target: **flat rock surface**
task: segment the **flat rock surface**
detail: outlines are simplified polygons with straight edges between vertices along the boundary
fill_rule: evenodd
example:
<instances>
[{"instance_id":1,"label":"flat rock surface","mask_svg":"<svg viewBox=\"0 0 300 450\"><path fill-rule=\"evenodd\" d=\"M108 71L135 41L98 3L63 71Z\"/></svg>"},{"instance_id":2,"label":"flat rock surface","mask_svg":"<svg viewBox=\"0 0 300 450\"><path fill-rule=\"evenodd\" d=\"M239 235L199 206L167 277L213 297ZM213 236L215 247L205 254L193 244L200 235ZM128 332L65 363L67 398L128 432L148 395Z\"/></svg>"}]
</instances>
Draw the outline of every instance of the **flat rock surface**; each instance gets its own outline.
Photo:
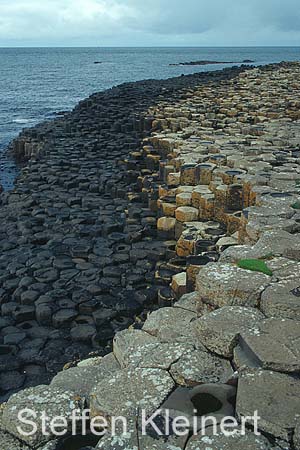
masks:
<instances>
[{"instance_id":1,"label":"flat rock surface","mask_svg":"<svg viewBox=\"0 0 300 450\"><path fill-rule=\"evenodd\" d=\"M178 361L186 353L190 354L195 348L191 345L187 345L180 343L159 343L154 342L152 343L129 347L127 352L126 357L123 361L125 367L157 368L160 369L168 370L174 362Z\"/></svg>"},{"instance_id":2,"label":"flat rock surface","mask_svg":"<svg viewBox=\"0 0 300 450\"><path fill-rule=\"evenodd\" d=\"M241 341L244 347L247 347L250 352L252 352L255 357L260 363L262 368L282 372L295 372L299 373L300 369L300 321L284 319L268 319L260 322L259 326L259 330L244 332L241 333Z\"/></svg>"},{"instance_id":3,"label":"flat rock surface","mask_svg":"<svg viewBox=\"0 0 300 450\"><path fill-rule=\"evenodd\" d=\"M215 307L230 306L249 306L253 307L257 305L259 301L262 292L270 282L270 277L261 273L245 270L231 264L209 263L200 271L197 277L197 290L206 301Z\"/></svg>"},{"instance_id":4,"label":"flat rock surface","mask_svg":"<svg viewBox=\"0 0 300 450\"><path fill-rule=\"evenodd\" d=\"M264 317L259 311L253 308L247 308L236 306L226 306L205 315L197 320L195 326L200 341L207 349L224 357L230 358L233 354L233 348L237 345L239 336L241 333L251 329L258 330L260 322Z\"/></svg>"},{"instance_id":5,"label":"flat rock surface","mask_svg":"<svg viewBox=\"0 0 300 450\"><path fill-rule=\"evenodd\" d=\"M151 424L143 426L141 415L137 420L127 419L127 426L125 430L122 425L117 424L115 432L113 434L110 429L100 440L95 449L110 450L137 450L141 449L152 450L159 450L163 449L170 450L183 450L189 435L177 436L171 432L172 433L166 433L162 417L158 416L154 420L154 422L161 434L160 436L156 429Z\"/></svg>"},{"instance_id":6,"label":"flat rock surface","mask_svg":"<svg viewBox=\"0 0 300 450\"><path fill-rule=\"evenodd\" d=\"M171 376L175 380L177 384L187 386L192 386L203 383L225 383L231 378L233 371L230 362L206 352L203 352L199 350L194 350L190 351L186 351L184 355L180 357L178 361L172 364L170 371Z\"/></svg>"},{"instance_id":7,"label":"flat rock surface","mask_svg":"<svg viewBox=\"0 0 300 450\"><path fill-rule=\"evenodd\" d=\"M77 395L88 398L90 393L94 386L100 382L109 375L113 375L116 371L121 369L116 360L115 364L113 364L110 359L102 358L96 363L92 363L79 367L70 368L60 372L53 378L51 385L72 391Z\"/></svg>"},{"instance_id":8,"label":"flat rock surface","mask_svg":"<svg viewBox=\"0 0 300 450\"><path fill-rule=\"evenodd\" d=\"M225 435L220 433L215 435L196 436L190 439L187 445L186 450L255 450L276 450L271 444L265 437L261 436L257 436L253 433L248 432L244 435L237 431L230 436L223 436Z\"/></svg>"},{"instance_id":9,"label":"flat rock surface","mask_svg":"<svg viewBox=\"0 0 300 450\"><path fill-rule=\"evenodd\" d=\"M195 292L189 293L182 296L174 305L174 307L182 308L188 310L197 314L199 309L200 296L196 290Z\"/></svg>"},{"instance_id":10,"label":"flat rock surface","mask_svg":"<svg viewBox=\"0 0 300 450\"><path fill-rule=\"evenodd\" d=\"M7 433L5 433L0 430L0 448L4 450L30 450L30 446L29 448L25 443L20 443L22 442Z\"/></svg>"},{"instance_id":11,"label":"flat rock surface","mask_svg":"<svg viewBox=\"0 0 300 450\"><path fill-rule=\"evenodd\" d=\"M137 425L129 423L129 424L126 434L122 429L113 436L108 432L99 442L95 450L137 450L141 449L146 450L184 450L187 437L167 436L159 436L153 428L149 429L149 435L147 430L147 434L142 433L142 427L139 425L137 430Z\"/></svg>"},{"instance_id":12,"label":"flat rock surface","mask_svg":"<svg viewBox=\"0 0 300 450\"><path fill-rule=\"evenodd\" d=\"M135 417L138 409L143 409L148 413L153 413L162 403L174 387L174 383L168 372L160 369L142 368L130 368L117 372L115 375L105 378L95 386L90 397L91 409L91 413L93 417L97 415L112 416L117 416L122 415Z\"/></svg>"},{"instance_id":13,"label":"flat rock surface","mask_svg":"<svg viewBox=\"0 0 300 450\"><path fill-rule=\"evenodd\" d=\"M147 344L156 343L158 342L157 338L146 332L141 330L130 329L128 330L124 330L116 334L113 341L113 351L116 358L122 367L125 367L127 364L127 360L131 353L133 348L138 348Z\"/></svg>"},{"instance_id":14,"label":"flat rock surface","mask_svg":"<svg viewBox=\"0 0 300 450\"><path fill-rule=\"evenodd\" d=\"M239 418L245 416L252 416L256 410L260 416L259 423L259 429L274 436L288 441L291 437L296 424L296 419L299 415L300 389L300 381L288 375L259 369L246 371L241 374L238 387L236 411Z\"/></svg>"},{"instance_id":15,"label":"flat rock surface","mask_svg":"<svg viewBox=\"0 0 300 450\"><path fill-rule=\"evenodd\" d=\"M262 258L270 255L280 257L284 257L300 261L300 238L298 234L294 235L282 230L270 230L264 232L257 242L252 246L238 246L229 248L224 251L221 257L221 262L236 262L240 259L247 258Z\"/></svg>"},{"instance_id":16,"label":"flat rock surface","mask_svg":"<svg viewBox=\"0 0 300 450\"><path fill-rule=\"evenodd\" d=\"M37 446L47 442L54 438L50 431L49 424L52 418L59 416L64 417L67 421L69 427L71 424L71 415L73 410L80 411L83 407L83 401L80 397L75 395L74 392L54 386L50 387L41 385L34 388L29 388L11 396L3 410L2 423L2 428L16 437L21 440L32 446ZM31 424L23 424L18 417L19 412L25 409L29 409L36 414L36 420L30 414L29 419L35 421L37 428L37 432L29 436L24 436L23 430L26 432L33 430ZM42 432L42 423L39 416L46 410L48 418L46 422L48 430L48 436Z\"/></svg>"},{"instance_id":17,"label":"flat rock surface","mask_svg":"<svg viewBox=\"0 0 300 450\"><path fill-rule=\"evenodd\" d=\"M299 450L300 448L300 420L298 417L296 424L295 430L294 432L293 443L295 447L296 450Z\"/></svg>"},{"instance_id":18,"label":"flat rock surface","mask_svg":"<svg viewBox=\"0 0 300 450\"><path fill-rule=\"evenodd\" d=\"M287 319L300 320L300 285L299 278L292 279L283 280L277 283L272 284L262 293L260 306L263 313L268 317L287 318Z\"/></svg>"},{"instance_id":19,"label":"flat rock surface","mask_svg":"<svg viewBox=\"0 0 300 450\"><path fill-rule=\"evenodd\" d=\"M198 316L194 312L177 308L162 308L150 314L143 327L143 330L152 335L157 337L160 341L177 341L184 337L192 338L194 334L193 321Z\"/></svg>"}]
</instances>

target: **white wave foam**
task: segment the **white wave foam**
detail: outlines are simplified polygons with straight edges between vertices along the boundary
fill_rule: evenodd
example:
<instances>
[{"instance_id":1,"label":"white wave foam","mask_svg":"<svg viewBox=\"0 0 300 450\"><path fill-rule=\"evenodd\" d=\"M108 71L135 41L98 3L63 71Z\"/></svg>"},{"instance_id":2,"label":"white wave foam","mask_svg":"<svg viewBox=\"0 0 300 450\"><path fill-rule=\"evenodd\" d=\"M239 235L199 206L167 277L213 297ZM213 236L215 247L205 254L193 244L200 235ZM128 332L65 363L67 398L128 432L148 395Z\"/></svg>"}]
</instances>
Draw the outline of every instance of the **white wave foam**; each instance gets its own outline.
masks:
<instances>
[{"instance_id":1,"label":"white wave foam","mask_svg":"<svg viewBox=\"0 0 300 450\"><path fill-rule=\"evenodd\" d=\"M11 122L16 123L23 124L28 123L32 121L31 119L21 118L17 119L15 119Z\"/></svg>"}]
</instances>

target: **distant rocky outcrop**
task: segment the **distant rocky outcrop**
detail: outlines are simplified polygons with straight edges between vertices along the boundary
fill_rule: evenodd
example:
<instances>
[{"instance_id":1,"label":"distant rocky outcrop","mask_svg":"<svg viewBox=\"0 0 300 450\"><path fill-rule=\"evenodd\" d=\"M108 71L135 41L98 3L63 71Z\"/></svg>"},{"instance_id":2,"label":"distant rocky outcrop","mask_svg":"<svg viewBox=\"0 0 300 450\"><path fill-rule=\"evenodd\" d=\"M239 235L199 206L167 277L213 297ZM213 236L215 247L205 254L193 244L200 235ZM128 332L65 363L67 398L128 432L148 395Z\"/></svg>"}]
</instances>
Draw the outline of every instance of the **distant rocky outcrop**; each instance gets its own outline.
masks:
<instances>
[{"instance_id":1,"label":"distant rocky outcrop","mask_svg":"<svg viewBox=\"0 0 300 450\"><path fill-rule=\"evenodd\" d=\"M204 60L200 60L198 61L183 62L177 63L172 63L168 65L173 66L195 66L199 65L199 66L215 64L237 64L241 63L236 61L235 62L231 61L216 61ZM246 59L241 62L243 63L253 63L255 62L249 59Z\"/></svg>"}]
</instances>

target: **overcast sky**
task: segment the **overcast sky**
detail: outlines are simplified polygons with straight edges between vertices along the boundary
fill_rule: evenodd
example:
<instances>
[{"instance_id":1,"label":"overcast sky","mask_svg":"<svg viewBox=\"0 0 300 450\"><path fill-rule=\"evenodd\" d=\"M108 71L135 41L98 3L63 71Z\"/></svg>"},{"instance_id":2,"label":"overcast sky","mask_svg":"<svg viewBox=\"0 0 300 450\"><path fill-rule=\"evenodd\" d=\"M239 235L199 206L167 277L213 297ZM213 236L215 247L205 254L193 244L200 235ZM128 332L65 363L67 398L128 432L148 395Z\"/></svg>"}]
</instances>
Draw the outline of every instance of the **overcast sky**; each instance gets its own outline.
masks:
<instances>
[{"instance_id":1,"label":"overcast sky","mask_svg":"<svg viewBox=\"0 0 300 450\"><path fill-rule=\"evenodd\" d=\"M295 0L0 0L0 46L216 46L283 45L300 46L300 0Z\"/></svg>"}]
</instances>

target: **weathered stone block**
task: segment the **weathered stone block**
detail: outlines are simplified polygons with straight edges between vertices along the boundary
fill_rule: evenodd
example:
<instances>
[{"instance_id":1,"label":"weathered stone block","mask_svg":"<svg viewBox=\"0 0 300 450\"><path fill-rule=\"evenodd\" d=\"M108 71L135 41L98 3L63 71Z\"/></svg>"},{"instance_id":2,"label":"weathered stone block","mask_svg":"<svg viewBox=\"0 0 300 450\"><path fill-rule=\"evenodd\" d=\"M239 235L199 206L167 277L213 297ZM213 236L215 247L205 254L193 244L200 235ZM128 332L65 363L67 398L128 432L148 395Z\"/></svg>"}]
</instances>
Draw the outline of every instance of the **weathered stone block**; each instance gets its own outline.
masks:
<instances>
[{"instance_id":1,"label":"weathered stone block","mask_svg":"<svg viewBox=\"0 0 300 450\"><path fill-rule=\"evenodd\" d=\"M262 368L286 373L291 372L300 372L300 322L293 320L272 318L259 322L259 329L244 331L240 334L243 347L247 349L260 364Z\"/></svg>"},{"instance_id":2,"label":"weathered stone block","mask_svg":"<svg viewBox=\"0 0 300 450\"><path fill-rule=\"evenodd\" d=\"M181 206L176 209L175 214L176 219L180 222L190 222L197 221L199 216L199 212L198 209L192 207L186 206Z\"/></svg>"},{"instance_id":3,"label":"weathered stone block","mask_svg":"<svg viewBox=\"0 0 300 450\"><path fill-rule=\"evenodd\" d=\"M177 384L187 386L192 386L204 383L226 383L232 375L233 371L229 361L217 357L203 351L191 349L186 349L185 354L180 357L177 362L172 364L170 370L170 374Z\"/></svg>"},{"instance_id":4,"label":"weathered stone block","mask_svg":"<svg viewBox=\"0 0 300 450\"><path fill-rule=\"evenodd\" d=\"M8 432L22 441L31 446L38 446L55 438L55 434L51 434L49 424L52 419L57 416L64 417L69 428L71 427L71 416L73 411L79 411L83 409L84 401L81 397L68 390L53 386L46 386L42 385L40 386L26 389L10 397L3 410L2 423L3 430ZM41 420L36 420L37 432L26 437L20 430L31 431L32 429L31 425L22 423L18 417L19 412L29 408L36 413L39 419L44 410L47 414L48 419L46 420L48 435L42 432L42 424ZM27 418L33 420L32 415Z\"/></svg>"},{"instance_id":5,"label":"weathered stone block","mask_svg":"<svg viewBox=\"0 0 300 450\"><path fill-rule=\"evenodd\" d=\"M195 326L200 341L211 351L224 357L231 358L233 355L233 350L238 343L239 336L242 332L246 332L250 329L259 330L260 323L264 316L257 310L253 308L247 308L235 306L225 306L201 317L196 321Z\"/></svg>"},{"instance_id":6,"label":"weathered stone block","mask_svg":"<svg viewBox=\"0 0 300 450\"><path fill-rule=\"evenodd\" d=\"M162 217L158 219L157 224L158 235L165 239L170 239L174 238L175 234L175 231L176 219L171 217Z\"/></svg>"},{"instance_id":7,"label":"weathered stone block","mask_svg":"<svg viewBox=\"0 0 300 450\"><path fill-rule=\"evenodd\" d=\"M296 279L292 281L283 281L279 283L275 283L268 287L263 293L261 299L261 309L264 314L268 317L273 317L300 320L300 306L299 302L300 292L299 280Z\"/></svg>"},{"instance_id":8,"label":"weathered stone block","mask_svg":"<svg viewBox=\"0 0 300 450\"><path fill-rule=\"evenodd\" d=\"M151 414L156 411L174 387L174 383L168 372L160 369L142 368L128 369L124 369L116 373L105 378L93 388L90 397L91 417L100 416L108 417L113 416L118 417L119 415L135 418L137 414L138 409L144 409L147 414Z\"/></svg>"},{"instance_id":9,"label":"weathered stone block","mask_svg":"<svg viewBox=\"0 0 300 450\"><path fill-rule=\"evenodd\" d=\"M247 416L252 416L256 410L260 416L259 423L259 429L276 437L281 438L287 441L291 439L293 431L296 425L296 418L299 414L300 394L300 381L288 375L257 369L244 371L240 376L237 397L237 414L239 418Z\"/></svg>"},{"instance_id":10,"label":"weathered stone block","mask_svg":"<svg viewBox=\"0 0 300 450\"><path fill-rule=\"evenodd\" d=\"M257 306L262 292L270 282L271 278L264 274L252 271L242 269L231 264L217 263L209 263L200 271L196 279L197 290L202 297L210 304L217 307L228 306Z\"/></svg>"},{"instance_id":11,"label":"weathered stone block","mask_svg":"<svg viewBox=\"0 0 300 450\"><path fill-rule=\"evenodd\" d=\"M153 335L141 330L127 329L116 333L113 342L113 351L115 356L121 367L125 367L127 364L128 356L131 352L133 347L137 349L141 346L152 343L156 343L159 341Z\"/></svg>"},{"instance_id":12,"label":"weathered stone block","mask_svg":"<svg viewBox=\"0 0 300 450\"><path fill-rule=\"evenodd\" d=\"M247 431L245 435L240 432L239 428L235 430L231 428L226 429L230 434L229 436L225 436L221 431L215 435L210 435L209 433L204 436L196 436L191 438L185 450L242 450L279 450L279 448L275 449L271 443L263 436L257 436L249 431Z\"/></svg>"},{"instance_id":13,"label":"weathered stone block","mask_svg":"<svg viewBox=\"0 0 300 450\"><path fill-rule=\"evenodd\" d=\"M93 362L92 360L88 363L59 372L53 379L50 385L56 387L63 389L67 389L77 395L87 398L89 397L90 392L96 384L102 381L102 379L109 375L113 375L116 371L121 369L116 359L113 359L108 355L103 358L93 358L97 361Z\"/></svg>"},{"instance_id":14,"label":"weathered stone block","mask_svg":"<svg viewBox=\"0 0 300 450\"><path fill-rule=\"evenodd\" d=\"M197 318L196 314L190 311L179 308L174 308L162 308L150 314L143 327L143 330L162 341L169 342L167 341L176 342L181 341L185 338L193 339L195 336L195 331L193 327L193 319Z\"/></svg>"}]
</instances>

